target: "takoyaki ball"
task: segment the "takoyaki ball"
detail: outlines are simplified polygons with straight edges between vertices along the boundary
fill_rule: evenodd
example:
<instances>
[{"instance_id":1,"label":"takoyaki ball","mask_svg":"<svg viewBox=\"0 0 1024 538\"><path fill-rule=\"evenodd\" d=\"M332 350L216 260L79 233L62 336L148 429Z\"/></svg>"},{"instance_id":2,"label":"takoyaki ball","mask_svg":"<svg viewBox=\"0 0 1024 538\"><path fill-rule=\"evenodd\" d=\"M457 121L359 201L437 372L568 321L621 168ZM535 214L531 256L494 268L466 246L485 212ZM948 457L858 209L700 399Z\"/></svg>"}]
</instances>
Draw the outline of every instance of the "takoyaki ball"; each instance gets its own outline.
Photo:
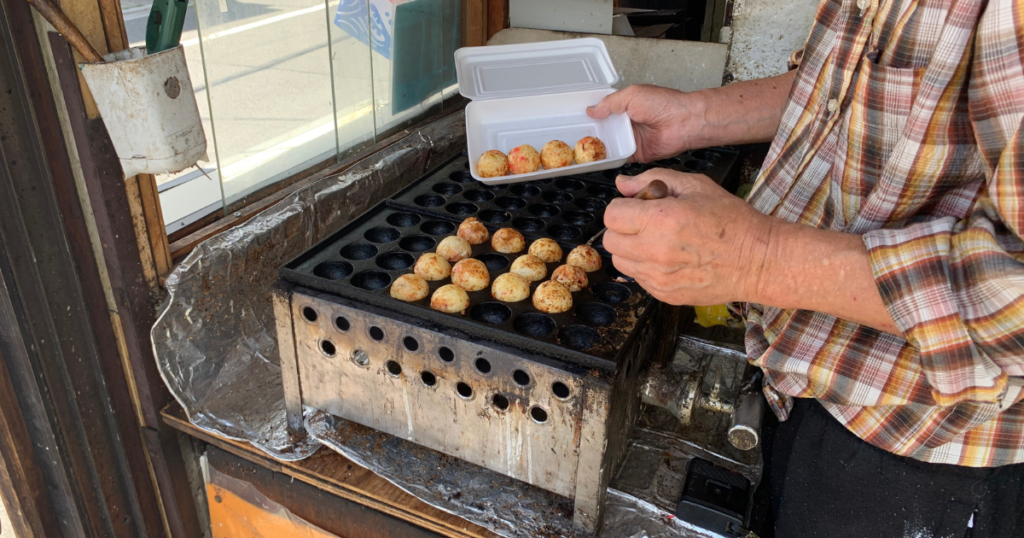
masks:
<instances>
[{"instance_id":1,"label":"takoyaki ball","mask_svg":"<svg viewBox=\"0 0 1024 538\"><path fill-rule=\"evenodd\" d=\"M566 264L559 267L552 273L552 280L563 284L572 292L577 292L587 288L589 281L586 271L576 266Z\"/></svg>"},{"instance_id":2,"label":"takoyaki ball","mask_svg":"<svg viewBox=\"0 0 1024 538\"><path fill-rule=\"evenodd\" d=\"M492 298L504 302L519 302L529 297L530 293L530 283L517 274L513 273L506 273L497 277L492 284L491 289Z\"/></svg>"},{"instance_id":3,"label":"takoyaki ball","mask_svg":"<svg viewBox=\"0 0 1024 538\"><path fill-rule=\"evenodd\" d=\"M517 258L511 265L510 272L517 274L529 282L533 282L543 280L547 275L547 268L544 262L539 258L530 254L526 254Z\"/></svg>"},{"instance_id":4,"label":"takoyaki ball","mask_svg":"<svg viewBox=\"0 0 1024 538\"><path fill-rule=\"evenodd\" d=\"M490 278L489 273L485 264L479 260L471 258L460 260L452 269L451 274L452 283L467 291L478 291L486 288L490 282Z\"/></svg>"},{"instance_id":5,"label":"takoyaki ball","mask_svg":"<svg viewBox=\"0 0 1024 538\"><path fill-rule=\"evenodd\" d=\"M413 302L418 301L428 296L430 292L428 283L423 277L413 274L406 274L398 277L392 285L390 291L391 297L406 302Z\"/></svg>"},{"instance_id":6,"label":"takoyaki ball","mask_svg":"<svg viewBox=\"0 0 1024 538\"><path fill-rule=\"evenodd\" d=\"M481 155L477 164L477 173L479 177L487 178L498 177L508 175L509 171L509 163L505 154L497 150L488 150Z\"/></svg>"},{"instance_id":7,"label":"takoyaki ball","mask_svg":"<svg viewBox=\"0 0 1024 538\"><path fill-rule=\"evenodd\" d=\"M587 245L579 245L570 252L565 260L567 264L582 268L586 272L593 272L602 268L602 260L597 250Z\"/></svg>"},{"instance_id":8,"label":"takoyaki ball","mask_svg":"<svg viewBox=\"0 0 1024 538\"><path fill-rule=\"evenodd\" d=\"M516 230L511 228L503 228L495 232L491 239L491 244L493 249L498 252L508 254L517 253L521 251L525 248L525 240L522 234Z\"/></svg>"},{"instance_id":9,"label":"takoyaki ball","mask_svg":"<svg viewBox=\"0 0 1024 538\"><path fill-rule=\"evenodd\" d=\"M458 229L457 235L471 245L483 244L490 238L490 234L484 224L474 217L470 217L461 223Z\"/></svg>"},{"instance_id":10,"label":"takoyaki ball","mask_svg":"<svg viewBox=\"0 0 1024 538\"><path fill-rule=\"evenodd\" d=\"M533 304L536 309L542 312L551 314L566 312L572 308L572 295L568 288L560 282L552 281L548 281L539 285L533 296Z\"/></svg>"},{"instance_id":11,"label":"takoyaki ball","mask_svg":"<svg viewBox=\"0 0 1024 538\"><path fill-rule=\"evenodd\" d=\"M469 307L470 301L468 295L465 290L453 284L447 284L437 289L432 296L430 304L432 309L451 314L460 313L464 312Z\"/></svg>"},{"instance_id":12,"label":"takoyaki ball","mask_svg":"<svg viewBox=\"0 0 1024 538\"><path fill-rule=\"evenodd\" d=\"M545 169L554 169L568 166L572 164L574 158L573 149L566 143L558 140L554 140L545 144L542 149L540 155L541 163Z\"/></svg>"},{"instance_id":13,"label":"takoyaki ball","mask_svg":"<svg viewBox=\"0 0 1024 538\"><path fill-rule=\"evenodd\" d=\"M455 263L463 259L471 257L472 253L472 249L470 243L461 237L455 236L449 236L442 240L436 249L436 253L444 258L450 263Z\"/></svg>"},{"instance_id":14,"label":"takoyaki ball","mask_svg":"<svg viewBox=\"0 0 1024 538\"><path fill-rule=\"evenodd\" d=\"M449 277L451 272L451 265L445 258L435 253L423 253L414 265L414 273L419 276L428 281L439 281Z\"/></svg>"},{"instance_id":15,"label":"takoyaki ball","mask_svg":"<svg viewBox=\"0 0 1024 538\"><path fill-rule=\"evenodd\" d=\"M537 171L540 167L540 155L534 147L528 144L524 144L513 149L508 155L508 161L509 171L513 174L523 174Z\"/></svg>"},{"instance_id":16,"label":"takoyaki ball","mask_svg":"<svg viewBox=\"0 0 1024 538\"><path fill-rule=\"evenodd\" d=\"M574 151L574 156L576 163L580 164L602 160L607 157L607 151L604 143L598 137L584 137L577 142Z\"/></svg>"},{"instance_id":17,"label":"takoyaki ball","mask_svg":"<svg viewBox=\"0 0 1024 538\"><path fill-rule=\"evenodd\" d=\"M529 254L541 259L544 263L555 263L561 260L564 252L555 240L548 238L542 238L535 241L530 245Z\"/></svg>"}]
</instances>

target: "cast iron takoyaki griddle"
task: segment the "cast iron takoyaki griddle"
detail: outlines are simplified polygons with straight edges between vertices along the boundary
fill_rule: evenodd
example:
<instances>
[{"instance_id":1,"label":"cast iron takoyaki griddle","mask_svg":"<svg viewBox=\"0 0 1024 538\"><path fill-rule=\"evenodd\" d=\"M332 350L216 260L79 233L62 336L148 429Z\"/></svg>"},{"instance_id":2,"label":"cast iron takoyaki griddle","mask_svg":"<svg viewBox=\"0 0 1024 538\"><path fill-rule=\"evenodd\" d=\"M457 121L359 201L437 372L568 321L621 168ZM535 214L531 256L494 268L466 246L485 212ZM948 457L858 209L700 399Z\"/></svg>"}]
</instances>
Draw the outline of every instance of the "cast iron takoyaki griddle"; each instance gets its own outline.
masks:
<instances>
[{"instance_id":1,"label":"cast iron takoyaki griddle","mask_svg":"<svg viewBox=\"0 0 1024 538\"><path fill-rule=\"evenodd\" d=\"M531 298L515 303L500 303L491 297L490 288L470 293L470 308L462 315L449 315L430 309L428 298L411 304L390 297L390 286L398 276L412 272L413 265L422 253L433 252L444 237L455 234L463 217L433 214L423 208L406 206L387 199L280 269L282 278L295 284L411 315L437 325L455 328L471 335L560 359L581 366L614 372L622 351L653 310L655 300L635 283L615 281L620 276L606 256L603 269L589 274L590 288L573 293L573 309L563 314L544 314L534 309ZM515 258L528 252L507 255L494 252L488 243L473 246L473 256L487 264L492 280L508 271ZM570 250L586 240L558 240L564 251L563 262ZM538 232L524 232L528 245L534 239L548 235L543 229ZM452 282L448 279L430 283L431 293L441 286ZM548 264L548 278L561 263ZM488 224L491 233L506 224ZM541 283L531 284L531 293ZM438 182L426 181L427 186Z\"/></svg>"},{"instance_id":2,"label":"cast iron takoyaki griddle","mask_svg":"<svg viewBox=\"0 0 1024 538\"><path fill-rule=\"evenodd\" d=\"M730 173L738 158L738 152L731 148L718 147L684 152L675 157L660 160L650 163L629 163L620 168L578 176L581 179L614 185L616 177L621 174L630 175L637 175L652 168L667 168L683 172L698 173L706 175L727 189L732 190L736 187L725 183L732 178Z\"/></svg>"},{"instance_id":3,"label":"cast iron takoyaki griddle","mask_svg":"<svg viewBox=\"0 0 1024 538\"><path fill-rule=\"evenodd\" d=\"M403 190L393 198L396 202L439 215L462 219L473 216L489 226L514 228L525 234L531 233L561 241L585 242L602 228L604 210L610 200L621 195L612 185L582 180L574 176L503 185L487 185L473 179L466 167L467 161L461 157Z\"/></svg>"}]
</instances>

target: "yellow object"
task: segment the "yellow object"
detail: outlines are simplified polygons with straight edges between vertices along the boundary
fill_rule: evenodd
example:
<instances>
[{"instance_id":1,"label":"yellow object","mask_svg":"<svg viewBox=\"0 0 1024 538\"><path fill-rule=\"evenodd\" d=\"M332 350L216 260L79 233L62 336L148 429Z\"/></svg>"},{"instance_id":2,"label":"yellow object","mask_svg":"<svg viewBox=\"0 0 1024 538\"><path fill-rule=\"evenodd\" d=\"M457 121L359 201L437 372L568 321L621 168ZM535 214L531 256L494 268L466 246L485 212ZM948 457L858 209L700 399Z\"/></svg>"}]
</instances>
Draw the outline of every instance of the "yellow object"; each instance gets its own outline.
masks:
<instances>
[{"instance_id":1,"label":"yellow object","mask_svg":"<svg viewBox=\"0 0 1024 538\"><path fill-rule=\"evenodd\" d=\"M335 535L324 531L295 516L275 503L270 506L256 506L224 487L208 483L207 490L212 534L213 538L339 538Z\"/></svg>"},{"instance_id":2,"label":"yellow object","mask_svg":"<svg viewBox=\"0 0 1024 538\"><path fill-rule=\"evenodd\" d=\"M694 307L696 312L696 322L703 327L707 328L715 326L728 326L731 318L731 314L726 305L703 306L698 306Z\"/></svg>"}]
</instances>

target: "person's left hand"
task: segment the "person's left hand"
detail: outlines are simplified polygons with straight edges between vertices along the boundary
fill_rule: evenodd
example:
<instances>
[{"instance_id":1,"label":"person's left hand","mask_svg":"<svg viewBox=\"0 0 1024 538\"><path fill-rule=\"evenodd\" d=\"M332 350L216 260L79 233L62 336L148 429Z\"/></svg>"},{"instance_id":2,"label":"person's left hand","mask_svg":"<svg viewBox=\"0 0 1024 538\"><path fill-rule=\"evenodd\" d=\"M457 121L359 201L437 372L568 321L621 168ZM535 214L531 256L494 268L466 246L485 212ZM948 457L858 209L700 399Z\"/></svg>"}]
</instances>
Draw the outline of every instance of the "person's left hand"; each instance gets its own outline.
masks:
<instances>
[{"instance_id":1,"label":"person's left hand","mask_svg":"<svg viewBox=\"0 0 1024 538\"><path fill-rule=\"evenodd\" d=\"M653 169L634 177L618 176L617 185L624 196L631 197L653 179L661 179L669 186L670 197L659 200L614 199L607 207L604 220L608 229L603 240L604 247L613 255L613 263L618 270L632 278L659 300L676 305L712 305L735 301L755 301L760 273L767 253L773 219L757 212L743 200L732 195L704 175L683 173L665 169Z\"/></svg>"}]
</instances>

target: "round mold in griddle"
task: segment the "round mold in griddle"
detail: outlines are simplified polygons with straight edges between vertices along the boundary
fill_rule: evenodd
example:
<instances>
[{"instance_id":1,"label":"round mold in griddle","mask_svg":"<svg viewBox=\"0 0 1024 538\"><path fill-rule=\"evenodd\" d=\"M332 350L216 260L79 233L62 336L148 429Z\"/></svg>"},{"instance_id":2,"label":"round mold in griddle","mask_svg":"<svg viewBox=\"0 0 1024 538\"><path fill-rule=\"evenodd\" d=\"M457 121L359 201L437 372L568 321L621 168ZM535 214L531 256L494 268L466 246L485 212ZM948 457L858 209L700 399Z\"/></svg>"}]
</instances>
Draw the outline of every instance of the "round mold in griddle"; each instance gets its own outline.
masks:
<instances>
[{"instance_id":1,"label":"round mold in griddle","mask_svg":"<svg viewBox=\"0 0 1024 538\"><path fill-rule=\"evenodd\" d=\"M618 191L614 188L602 185L595 185L587 188L587 193L590 195L601 199L608 200L612 199L618 196Z\"/></svg>"},{"instance_id":2,"label":"round mold in griddle","mask_svg":"<svg viewBox=\"0 0 1024 538\"><path fill-rule=\"evenodd\" d=\"M478 304L470 310L470 317L477 321L493 325L502 323L511 317L512 313L511 309L506 305L499 302L491 301Z\"/></svg>"},{"instance_id":3,"label":"round mold in griddle","mask_svg":"<svg viewBox=\"0 0 1024 538\"><path fill-rule=\"evenodd\" d=\"M606 304L597 302L590 302L581 304L575 308L575 316L589 326L598 327L602 327L610 325L615 322L617 316L614 308Z\"/></svg>"},{"instance_id":4,"label":"round mold in griddle","mask_svg":"<svg viewBox=\"0 0 1024 538\"><path fill-rule=\"evenodd\" d=\"M402 235L400 231L394 228L385 226L380 226L367 230L364 234L364 238L375 243L387 243L395 241Z\"/></svg>"},{"instance_id":5,"label":"round mold in griddle","mask_svg":"<svg viewBox=\"0 0 1024 538\"><path fill-rule=\"evenodd\" d=\"M486 189L493 191L497 191L505 189L507 185L499 185L489 184L481 182L478 182L478 187Z\"/></svg>"},{"instance_id":6,"label":"round mold in griddle","mask_svg":"<svg viewBox=\"0 0 1024 538\"><path fill-rule=\"evenodd\" d=\"M604 281L591 286L591 292L601 300L611 304L617 304L626 301L632 294L631 290L623 284L616 282Z\"/></svg>"},{"instance_id":7,"label":"round mold in griddle","mask_svg":"<svg viewBox=\"0 0 1024 538\"><path fill-rule=\"evenodd\" d=\"M654 164L660 167L670 167L679 165L683 161L678 157L669 157L671 158L662 159L655 161Z\"/></svg>"},{"instance_id":8,"label":"round mold in griddle","mask_svg":"<svg viewBox=\"0 0 1024 538\"><path fill-rule=\"evenodd\" d=\"M317 265L313 270L313 274L318 277L330 280L340 280L350 275L353 271L353 267L350 263L342 261L325 261Z\"/></svg>"},{"instance_id":9,"label":"round mold in griddle","mask_svg":"<svg viewBox=\"0 0 1024 538\"><path fill-rule=\"evenodd\" d=\"M704 160L694 160L690 160L683 164L687 170L697 172L709 171L713 169L714 165L712 162Z\"/></svg>"},{"instance_id":10,"label":"round mold in griddle","mask_svg":"<svg viewBox=\"0 0 1024 538\"><path fill-rule=\"evenodd\" d=\"M478 189L471 189L462 194L464 198L473 202L486 202L492 200L495 196L494 192Z\"/></svg>"},{"instance_id":11,"label":"round mold in griddle","mask_svg":"<svg viewBox=\"0 0 1024 538\"><path fill-rule=\"evenodd\" d=\"M612 180L616 180L616 178L624 172L620 167L619 169L606 170L602 174L605 179Z\"/></svg>"},{"instance_id":12,"label":"round mold in griddle","mask_svg":"<svg viewBox=\"0 0 1024 538\"><path fill-rule=\"evenodd\" d=\"M455 202L447 205L445 208L447 212L457 216L467 216L476 213L480 208L474 204L462 202Z\"/></svg>"},{"instance_id":13,"label":"round mold in griddle","mask_svg":"<svg viewBox=\"0 0 1024 538\"><path fill-rule=\"evenodd\" d=\"M352 260L365 260L376 256L378 252L378 248L374 245L366 243L360 243L356 242L345 246L340 249L340 254L347 259Z\"/></svg>"},{"instance_id":14,"label":"round mold in griddle","mask_svg":"<svg viewBox=\"0 0 1024 538\"><path fill-rule=\"evenodd\" d=\"M457 227L454 223L446 221L431 220L424 223L420 228L421 231L430 235L448 235L455 231Z\"/></svg>"},{"instance_id":15,"label":"round mold in griddle","mask_svg":"<svg viewBox=\"0 0 1024 538\"><path fill-rule=\"evenodd\" d=\"M722 156L719 152L707 149L702 150L698 150L691 153L691 156L696 159L714 162L719 160Z\"/></svg>"},{"instance_id":16,"label":"round mold in griddle","mask_svg":"<svg viewBox=\"0 0 1024 538\"><path fill-rule=\"evenodd\" d=\"M529 312L518 316L513 323L514 329L519 333L536 338L542 338L552 333L556 328L556 322L549 316L541 313ZM528 377L526 383L529 383Z\"/></svg>"},{"instance_id":17,"label":"round mold in griddle","mask_svg":"<svg viewBox=\"0 0 1024 538\"><path fill-rule=\"evenodd\" d=\"M510 187L509 191L516 196L525 197L530 197L535 196L541 193L541 189L537 186L526 183L519 183Z\"/></svg>"},{"instance_id":18,"label":"round mold in griddle","mask_svg":"<svg viewBox=\"0 0 1024 538\"><path fill-rule=\"evenodd\" d=\"M545 224L543 220L535 218L521 217L514 220L512 224L515 229L525 232L535 232L544 228Z\"/></svg>"},{"instance_id":19,"label":"round mold in griddle","mask_svg":"<svg viewBox=\"0 0 1024 538\"><path fill-rule=\"evenodd\" d=\"M625 172L639 172L644 169L644 165L640 163L632 162L634 163L628 163L623 165L622 170Z\"/></svg>"},{"instance_id":20,"label":"round mold in griddle","mask_svg":"<svg viewBox=\"0 0 1024 538\"><path fill-rule=\"evenodd\" d=\"M421 216L412 213L402 212L392 214L387 217L386 221L390 224L397 227L407 227L417 225L421 220Z\"/></svg>"},{"instance_id":21,"label":"round mold in griddle","mask_svg":"<svg viewBox=\"0 0 1024 538\"><path fill-rule=\"evenodd\" d=\"M419 206L429 208L440 207L446 203L446 198L440 195L434 194L423 194L414 198L414 203Z\"/></svg>"},{"instance_id":22,"label":"round mold in griddle","mask_svg":"<svg viewBox=\"0 0 1024 538\"><path fill-rule=\"evenodd\" d=\"M434 248L437 243L433 238L422 235L412 235L404 238L400 240L399 245L402 249L411 252L425 252Z\"/></svg>"},{"instance_id":23,"label":"round mold in griddle","mask_svg":"<svg viewBox=\"0 0 1024 538\"><path fill-rule=\"evenodd\" d=\"M463 187L455 183L451 182L440 182L442 183L435 184L432 188L433 191L439 194L446 195L453 195L462 192Z\"/></svg>"},{"instance_id":24,"label":"round mold in griddle","mask_svg":"<svg viewBox=\"0 0 1024 538\"><path fill-rule=\"evenodd\" d=\"M634 282L635 279L624 274L617 269L612 262L610 258L603 258L603 265L604 265L606 274L613 279L617 279L621 278L628 282Z\"/></svg>"},{"instance_id":25,"label":"round mold in griddle","mask_svg":"<svg viewBox=\"0 0 1024 538\"><path fill-rule=\"evenodd\" d=\"M354 286L369 290L377 290L385 288L391 284L391 276L383 271L373 270L368 270L356 274L352 277L351 282Z\"/></svg>"},{"instance_id":26,"label":"round mold in griddle","mask_svg":"<svg viewBox=\"0 0 1024 538\"><path fill-rule=\"evenodd\" d=\"M563 345L572 349L579 350L585 350L593 347L601 342L601 336L594 328L584 325L571 325L560 329L558 336L559 342Z\"/></svg>"},{"instance_id":27,"label":"round mold in griddle","mask_svg":"<svg viewBox=\"0 0 1024 538\"><path fill-rule=\"evenodd\" d=\"M494 204L503 209L512 210L517 210L526 206L527 204L526 200L522 198L509 196L504 196L496 199Z\"/></svg>"},{"instance_id":28,"label":"round mold in griddle","mask_svg":"<svg viewBox=\"0 0 1024 538\"><path fill-rule=\"evenodd\" d=\"M583 182L576 180L565 178L555 181L555 187L561 190L566 191L575 191L583 189L585 185Z\"/></svg>"},{"instance_id":29,"label":"round mold in griddle","mask_svg":"<svg viewBox=\"0 0 1024 538\"><path fill-rule=\"evenodd\" d=\"M597 212L603 210L607 205L607 201L594 197L588 197L577 200L575 205L584 211L593 212Z\"/></svg>"},{"instance_id":30,"label":"round mold in griddle","mask_svg":"<svg viewBox=\"0 0 1024 538\"><path fill-rule=\"evenodd\" d=\"M529 206L528 211L533 215L540 217L553 217L559 214L560 210L556 206L548 204L534 204Z\"/></svg>"},{"instance_id":31,"label":"round mold in griddle","mask_svg":"<svg viewBox=\"0 0 1024 538\"><path fill-rule=\"evenodd\" d=\"M546 201L553 204L563 204L571 202L574 198L574 196L568 192L562 191L547 191L541 197Z\"/></svg>"},{"instance_id":32,"label":"round mold in griddle","mask_svg":"<svg viewBox=\"0 0 1024 538\"><path fill-rule=\"evenodd\" d=\"M485 253L476 257L476 259L484 263L487 268L489 273L494 274L503 270L509 266L509 261L505 256L493 253Z\"/></svg>"},{"instance_id":33,"label":"round mold in griddle","mask_svg":"<svg viewBox=\"0 0 1024 538\"><path fill-rule=\"evenodd\" d=\"M594 222L597 218L591 213L580 211L569 211L562 214L562 220L572 225L579 226L585 226Z\"/></svg>"},{"instance_id":34,"label":"round mold in griddle","mask_svg":"<svg viewBox=\"0 0 1024 538\"><path fill-rule=\"evenodd\" d=\"M478 217L481 221L491 224L501 224L507 222L512 218L511 214L505 211L493 209L486 209L488 210L481 211Z\"/></svg>"},{"instance_id":35,"label":"round mold in griddle","mask_svg":"<svg viewBox=\"0 0 1024 538\"><path fill-rule=\"evenodd\" d=\"M461 183L471 183L475 181L470 172L466 171L457 171L450 174L449 177L450 180ZM467 165L468 168L468 162Z\"/></svg>"},{"instance_id":36,"label":"round mold in griddle","mask_svg":"<svg viewBox=\"0 0 1024 538\"><path fill-rule=\"evenodd\" d=\"M379 256L375 259L378 267L388 270L403 270L413 266L415 259L412 255L404 252L390 252Z\"/></svg>"},{"instance_id":37,"label":"round mold in griddle","mask_svg":"<svg viewBox=\"0 0 1024 538\"><path fill-rule=\"evenodd\" d=\"M645 169L641 168L636 168L624 169L621 171L621 175L633 177L633 176L637 176L643 173Z\"/></svg>"},{"instance_id":38,"label":"round mold in griddle","mask_svg":"<svg viewBox=\"0 0 1024 538\"><path fill-rule=\"evenodd\" d=\"M547 229L548 235L553 239L566 241L576 239L582 235L582 230L575 226L563 224L556 224L551 226Z\"/></svg>"}]
</instances>

